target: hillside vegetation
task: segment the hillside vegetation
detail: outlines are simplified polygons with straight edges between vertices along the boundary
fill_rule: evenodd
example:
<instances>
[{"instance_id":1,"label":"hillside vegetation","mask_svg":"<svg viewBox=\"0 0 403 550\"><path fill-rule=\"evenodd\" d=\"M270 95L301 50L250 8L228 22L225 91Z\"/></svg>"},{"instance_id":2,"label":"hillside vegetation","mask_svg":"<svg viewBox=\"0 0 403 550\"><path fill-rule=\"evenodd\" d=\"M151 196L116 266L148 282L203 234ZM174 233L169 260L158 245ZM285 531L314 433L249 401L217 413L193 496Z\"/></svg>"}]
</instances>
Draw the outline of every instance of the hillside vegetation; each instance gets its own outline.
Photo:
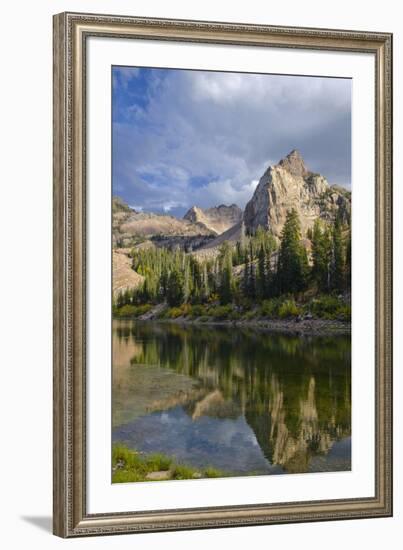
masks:
<instances>
[{"instance_id":1,"label":"hillside vegetation","mask_svg":"<svg viewBox=\"0 0 403 550\"><path fill-rule=\"evenodd\" d=\"M159 315L174 318L180 316L207 316L237 319L248 312L281 318L294 317L306 314L348 320L350 313L349 304L351 265L350 229L338 219L331 225L317 220L306 238L302 239L298 214L293 209L288 215L278 244L269 231L259 228L254 235L246 235L243 230L239 239L233 247L226 240L222 243L217 257L204 259L177 249L173 251L165 248L133 249L131 255L133 269L145 279L141 286L118 294L114 303L114 313L118 316L129 316L144 313L144 306L151 307L160 303L166 303L166 310L160 308Z\"/></svg>"}]
</instances>

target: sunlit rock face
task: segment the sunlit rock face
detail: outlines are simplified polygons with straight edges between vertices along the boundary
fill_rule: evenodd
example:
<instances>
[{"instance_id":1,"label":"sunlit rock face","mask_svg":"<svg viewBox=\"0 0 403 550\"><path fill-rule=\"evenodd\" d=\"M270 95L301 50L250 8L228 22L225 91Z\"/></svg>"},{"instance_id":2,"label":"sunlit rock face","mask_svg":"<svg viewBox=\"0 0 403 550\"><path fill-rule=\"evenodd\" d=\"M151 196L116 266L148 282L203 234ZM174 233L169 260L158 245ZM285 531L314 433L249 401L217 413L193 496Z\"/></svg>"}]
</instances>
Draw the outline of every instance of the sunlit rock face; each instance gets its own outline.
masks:
<instances>
[{"instance_id":1,"label":"sunlit rock face","mask_svg":"<svg viewBox=\"0 0 403 550\"><path fill-rule=\"evenodd\" d=\"M288 212L293 209L297 211L301 224L302 235L305 236L308 229L312 227L317 218L329 221L333 220L339 211L343 221L348 222L350 218L351 208L351 193L344 189L336 186L330 186L324 176L309 171L306 166L299 152L294 150L277 164L269 167L260 179L253 196L246 206L244 214L244 221L247 231L253 233L260 226L270 230L275 237L279 238Z\"/></svg>"},{"instance_id":2,"label":"sunlit rock face","mask_svg":"<svg viewBox=\"0 0 403 550\"><path fill-rule=\"evenodd\" d=\"M209 228L203 223L194 222L188 219L182 219L166 214L159 214L151 212L136 211L127 204L119 197L113 197L112 202L112 244L114 249L123 248L133 248L140 241L142 246L152 244L146 240L161 237L165 246L201 246L209 237L214 238L217 232Z\"/></svg>"},{"instance_id":3,"label":"sunlit rock face","mask_svg":"<svg viewBox=\"0 0 403 550\"><path fill-rule=\"evenodd\" d=\"M144 281L144 277L132 269L132 261L129 256L130 252L130 249L117 249L112 251L113 281L113 293L115 298L121 293L131 289L136 288L142 285Z\"/></svg>"},{"instance_id":4,"label":"sunlit rock face","mask_svg":"<svg viewBox=\"0 0 403 550\"><path fill-rule=\"evenodd\" d=\"M242 210L237 205L233 204L229 206L225 205L221 205L205 209L195 206L189 209L183 218L193 223L201 224L203 226L219 235L223 233L241 221L242 217Z\"/></svg>"}]
</instances>

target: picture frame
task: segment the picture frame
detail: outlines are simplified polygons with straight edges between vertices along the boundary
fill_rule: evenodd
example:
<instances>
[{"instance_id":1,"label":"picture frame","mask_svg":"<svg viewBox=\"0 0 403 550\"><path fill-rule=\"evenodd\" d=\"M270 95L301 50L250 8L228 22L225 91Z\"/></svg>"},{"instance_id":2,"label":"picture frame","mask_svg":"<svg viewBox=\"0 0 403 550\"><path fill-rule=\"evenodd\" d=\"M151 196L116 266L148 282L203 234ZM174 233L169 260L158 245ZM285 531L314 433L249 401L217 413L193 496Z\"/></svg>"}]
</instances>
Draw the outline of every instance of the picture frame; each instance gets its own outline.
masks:
<instances>
[{"instance_id":1,"label":"picture frame","mask_svg":"<svg viewBox=\"0 0 403 550\"><path fill-rule=\"evenodd\" d=\"M73 13L62 13L54 16L54 187L54 435L54 534L66 537L241 526L297 522L385 517L392 516L392 34L385 33L161 19ZM154 508L96 513L88 511L88 466L87 447L90 437L88 431L88 390L92 379L87 377L88 293L87 235L88 201L97 200L87 193L88 103L86 80L89 70L87 54L89 40L94 37L117 41L151 41L163 45L167 43L230 46L234 48L261 48L296 51L348 53L372 56L375 62L375 113L374 157L367 160L375 166L375 223L373 238L375 245L374 286L375 347L374 354L375 376L374 423L375 437L374 460L374 495L369 497L358 494L353 498L337 498L244 504L163 509Z\"/></svg>"}]
</instances>

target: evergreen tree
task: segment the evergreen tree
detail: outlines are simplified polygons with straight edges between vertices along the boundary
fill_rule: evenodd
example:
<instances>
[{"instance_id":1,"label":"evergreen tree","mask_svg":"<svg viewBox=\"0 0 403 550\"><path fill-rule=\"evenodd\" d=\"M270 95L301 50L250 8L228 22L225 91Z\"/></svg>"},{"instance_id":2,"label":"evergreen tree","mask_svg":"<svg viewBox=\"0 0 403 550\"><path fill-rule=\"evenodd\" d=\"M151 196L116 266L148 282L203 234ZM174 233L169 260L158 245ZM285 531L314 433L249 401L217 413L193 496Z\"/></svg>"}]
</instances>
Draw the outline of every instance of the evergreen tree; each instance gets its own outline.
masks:
<instances>
[{"instance_id":1,"label":"evergreen tree","mask_svg":"<svg viewBox=\"0 0 403 550\"><path fill-rule=\"evenodd\" d=\"M260 247L265 245L266 239L266 235L267 235L265 230L260 224L257 228L255 235L254 242L255 242L256 250L259 249L260 251Z\"/></svg>"},{"instance_id":2,"label":"evergreen tree","mask_svg":"<svg viewBox=\"0 0 403 550\"><path fill-rule=\"evenodd\" d=\"M253 299L256 297L256 278L255 267L254 263L253 256L250 256L249 266L249 270L248 283L249 284L248 293L249 297Z\"/></svg>"},{"instance_id":3,"label":"evergreen tree","mask_svg":"<svg viewBox=\"0 0 403 550\"><path fill-rule=\"evenodd\" d=\"M277 277L277 281L280 293L295 292L303 290L306 286L307 281L308 263L306 251L301 241L301 233L298 215L295 209L293 209L287 213L286 221L282 231L278 262Z\"/></svg>"},{"instance_id":4,"label":"evergreen tree","mask_svg":"<svg viewBox=\"0 0 403 550\"><path fill-rule=\"evenodd\" d=\"M161 301L165 298L170 306L178 306L187 302L196 303L207 302L213 296L215 301L217 293L222 304L237 303L244 297L251 300L271 298L279 294L299 292L306 287L309 269L306 250L302 242L300 225L297 213L293 210L289 212L282 232L279 252L274 258L273 253L276 249L276 242L270 232L262 227L258 227L254 235L246 236L243 224L239 240L234 247L227 241L222 244L218 256L210 259L187 253L178 246L172 248L156 247L133 249L131 253L133 269L145 278L143 284L137 290L120 292L114 299L115 307ZM311 279L321 292L340 291L350 287L351 267L351 237L347 228L338 217L332 227L318 220L307 234L312 242L312 260ZM233 273L233 267L239 265L244 267L239 284Z\"/></svg>"},{"instance_id":5,"label":"evergreen tree","mask_svg":"<svg viewBox=\"0 0 403 550\"><path fill-rule=\"evenodd\" d=\"M349 289L350 287L351 289L351 229L348 234L347 239L345 250L345 288Z\"/></svg>"},{"instance_id":6,"label":"evergreen tree","mask_svg":"<svg viewBox=\"0 0 403 550\"><path fill-rule=\"evenodd\" d=\"M241 258L240 243L241 242L237 241L235 246L235 250L233 254L233 265L235 266L241 264Z\"/></svg>"},{"instance_id":7,"label":"evergreen tree","mask_svg":"<svg viewBox=\"0 0 403 550\"><path fill-rule=\"evenodd\" d=\"M249 256L250 255L246 254L244 266L243 277L242 285L242 289L244 296L249 297L250 286L249 283L250 270L249 261Z\"/></svg>"},{"instance_id":8,"label":"evergreen tree","mask_svg":"<svg viewBox=\"0 0 403 550\"><path fill-rule=\"evenodd\" d=\"M241 289L245 297L252 299L254 299L256 294L256 287L255 272L254 265L250 253L246 253L244 268L243 277Z\"/></svg>"},{"instance_id":9,"label":"evergreen tree","mask_svg":"<svg viewBox=\"0 0 403 550\"><path fill-rule=\"evenodd\" d=\"M208 300L209 294L209 278L208 273L207 264L205 261L203 265L202 280L202 299L204 302Z\"/></svg>"},{"instance_id":10,"label":"evergreen tree","mask_svg":"<svg viewBox=\"0 0 403 550\"><path fill-rule=\"evenodd\" d=\"M332 267L331 288L337 291L343 291L345 280L345 257L342 233L341 223L338 217L337 217L334 224L332 235L332 257Z\"/></svg>"},{"instance_id":11,"label":"evergreen tree","mask_svg":"<svg viewBox=\"0 0 403 550\"><path fill-rule=\"evenodd\" d=\"M120 290L119 292L116 299L116 306L119 308L123 306L124 305L123 294Z\"/></svg>"},{"instance_id":12,"label":"evergreen tree","mask_svg":"<svg viewBox=\"0 0 403 550\"><path fill-rule=\"evenodd\" d=\"M272 267L272 256L275 251L277 247L276 241L271 233L267 232L266 233L264 245L265 257L265 285L264 298L272 298L275 294L275 284Z\"/></svg>"},{"instance_id":13,"label":"evergreen tree","mask_svg":"<svg viewBox=\"0 0 403 550\"><path fill-rule=\"evenodd\" d=\"M180 306L183 302L184 298L184 279L182 274L179 270L175 269L170 273L168 280L167 289L167 300L168 304L172 307L176 306Z\"/></svg>"},{"instance_id":14,"label":"evergreen tree","mask_svg":"<svg viewBox=\"0 0 403 550\"><path fill-rule=\"evenodd\" d=\"M161 272L159 283L159 287L160 297L165 298L167 293L168 277L168 272L165 266L164 267Z\"/></svg>"},{"instance_id":15,"label":"evergreen tree","mask_svg":"<svg viewBox=\"0 0 403 550\"><path fill-rule=\"evenodd\" d=\"M325 226L323 233L323 240L324 244L325 256L327 260L327 267L326 278L322 289L327 292L331 291L332 275L332 266L334 263L334 259L332 238L332 234L329 226Z\"/></svg>"},{"instance_id":16,"label":"evergreen tree","mask_svg":"<svg viewBox=\"0 0 403 550\"><path fill-rule=\"evenodd\" d=\"M183 291L183 300L184 302L188 302L190 297L191 289L190 269L189 262L185 262L184 269L183 274L184 272Z\"/></svg>"},{"instance_id":17,"label":"evergreen tree","mask_svg":"<svg viewBox=\"0 0 403 550\"><path fill-rule=\"evenodd\" d=\"M222 247L221 251L222 257L221 261L222 265L221 272L220 297L221 304L227 304L231 302L233 293L232 254L228 243L226 241Z\"/></svg>"},{"instance_id":18,"label":"evergreen tree","mask_svg":"<svg viewBox=\"0 0 403 550\"><path fill-rule=\"evenodd\" d=\"M320 220L316 219L314 224L312 236L312 259L313 263L312 268L312 278L320 290L327 290L329 286L329 274L330 254L331 254L329 238L326 230L322 231Z\"/></svg>"},{"instance_id":19,"label":"evergreen tree","mask_svg":"<svg viewBox=\"0 0 403 550\"><path fill-rule=\"evenodd\" d=\"M247 243L246 231L244 222L242 219L241 226L241 230L239 243L239 247L240 255L239 262L240 264L244 262L245 260L245 255L246 251Z\"/></svg>"},{"instance_id":20,"label":"evergreen tree","mask_svg":"<svg viewBox=\"0 0 403 550\"><path fill-rule=\"evenodd\" d=\"M259 251L258 260L257 286L258 296L262 299L266 298L267 290L267 285L268 287L267 281L266 264L267 260L265 251L263 243L262 243Z\"/></svg>"},{"instance_id":21,"label":"evergreen tree","mask_svg":"<svg viewBox=\"0 0 403 550\"><path fill-rule=\"evenodd\" d=\"M272 267L272 262L271 255L272 257L272 252L266 256L266 281L265 298L271 298L275 296L276 292L275 283L275 279Z\"/></svg>"}]
</instances>

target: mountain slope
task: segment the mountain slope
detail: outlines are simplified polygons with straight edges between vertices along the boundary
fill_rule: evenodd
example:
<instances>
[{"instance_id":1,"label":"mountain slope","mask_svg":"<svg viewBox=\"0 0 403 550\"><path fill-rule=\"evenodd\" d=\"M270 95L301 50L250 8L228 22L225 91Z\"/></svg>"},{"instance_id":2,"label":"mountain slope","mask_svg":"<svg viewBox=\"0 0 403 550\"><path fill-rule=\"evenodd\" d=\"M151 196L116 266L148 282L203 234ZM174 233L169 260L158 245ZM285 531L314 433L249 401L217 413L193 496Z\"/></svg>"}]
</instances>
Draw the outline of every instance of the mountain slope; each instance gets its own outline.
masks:
<instances>
[{"instance_id":1,"label":"mountain slope","mask_svg":"<svg viewBox=\"0 0 403 550\"><path fill-rule=\"evenodd\" d=\"M132 269L131 265L132 263L127 254L128 250L123 249L113 250L112 254L113 276L113 293L116 298L119 293L125 292L125 290L139 287L144 282L144 277Z\"/></svg>"},{"instance_id":2,"label":"mountain slope","mask_svg":"<svg viewBox=\"0 0 403 550\"><path fill-rule=\"evenodd\" d=\"M194 206L188 210L188 211L183 218L193 223L197 223L202 225L209 230L214 232L218 235L223 233L241 221L242 217L242 210L235 204L228 206L222 204L216 207L204 209Z\"/></svg>"},{"instance_id":3,"label":"mountain slope","mask_svg":"<svg viewBox=\"0 0 403 550\"><path fill-rule=\"evenodd\" d=\"M220 246L226 241L233 245L235 245L237 241L239 241L241 237L241 230L242 222L240 222L235 225L231 227L226 231L215 238L209 241L201 247L194 251L192 254L200 260L204 260L211 259L217 256L219 252Z\"/></svg>"},{"instance_id":4,"label":"mountain slope","mask_svg":"<svg viewBox=\"0 0 403 550\"><path fill-rule=\"evenodd\" d=\"M216 233L203 224L185 219L179 219L169 215L140 212L138 212L131 208L119 197L113 197L112 206L112 220L113 246L118 248L125 247L130 247L134 245L136 241L148 239L155 237L162 237L166 240L171 237L178 238L183 240L196 238L197 241L200 237L214 237Z\"/></svg>"}]
</instances>

